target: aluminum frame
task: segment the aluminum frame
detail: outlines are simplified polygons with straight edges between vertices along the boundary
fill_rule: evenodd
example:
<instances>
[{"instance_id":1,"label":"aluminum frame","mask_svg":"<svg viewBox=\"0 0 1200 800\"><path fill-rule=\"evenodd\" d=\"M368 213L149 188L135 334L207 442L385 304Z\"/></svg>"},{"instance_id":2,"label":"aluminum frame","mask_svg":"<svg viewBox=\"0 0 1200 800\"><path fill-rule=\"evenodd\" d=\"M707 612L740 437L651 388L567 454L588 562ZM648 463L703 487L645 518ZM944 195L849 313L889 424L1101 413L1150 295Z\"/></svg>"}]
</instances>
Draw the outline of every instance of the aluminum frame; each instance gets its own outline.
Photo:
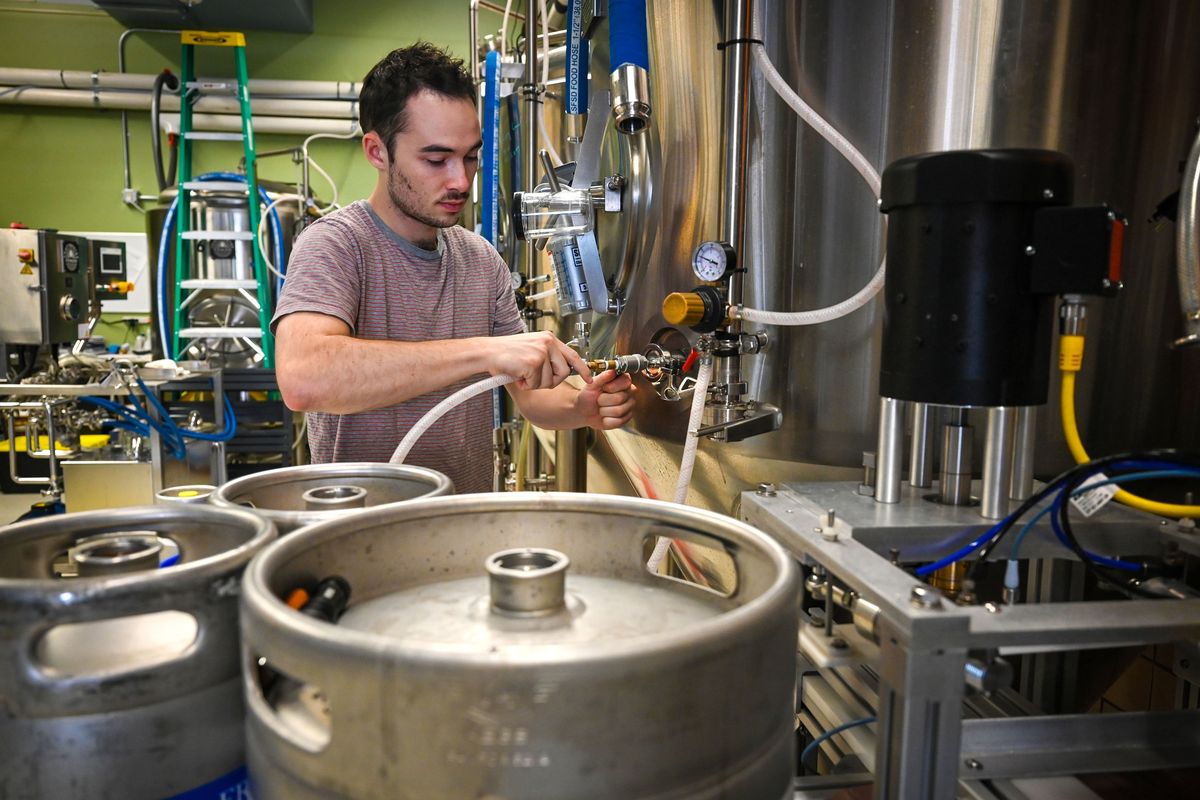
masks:
<instances>
[{"instance_id":1,"label":"aluminum frame","mask_svg":"<svg viewBox=\"0 0 1200 800\"><path fill-rule=\"evenodd\" d=\"M1200 765L1200 715L1196 711L1052 716L963 720L964 672L969 652L994 649L1001 654L1040 653L1200 639L1200 600L1166 601L1146 600L1014 605L957 606L902 568L903 561L932 561L963 543L945 538L969 526L981 532L987 525L972 508L943 506L924 500L922 491L905 484L898 504L880 504L857 493L858 483L785 484L770 495L749 492L742 494L741 517L773 537L807 566L818 566L880 609L876 622L876 654L850 626L835 626L834 635L845 639L840 664L851 663L856 656L870 662L879 675L875 764L875 798L955 797L957 782L988 777L1021 777ZM1130 553L1174 543L1192 555L1200 553L1200 538L1176 529L1174 522L1111 506L1075 528L1084 547ZM1029 535L1023 558L1064 557L1061 545ZM913 589L925 590L925 603L914 602ZM832 526L828 525L830 509L837 512Z\"/></svg>"}]
</instances>

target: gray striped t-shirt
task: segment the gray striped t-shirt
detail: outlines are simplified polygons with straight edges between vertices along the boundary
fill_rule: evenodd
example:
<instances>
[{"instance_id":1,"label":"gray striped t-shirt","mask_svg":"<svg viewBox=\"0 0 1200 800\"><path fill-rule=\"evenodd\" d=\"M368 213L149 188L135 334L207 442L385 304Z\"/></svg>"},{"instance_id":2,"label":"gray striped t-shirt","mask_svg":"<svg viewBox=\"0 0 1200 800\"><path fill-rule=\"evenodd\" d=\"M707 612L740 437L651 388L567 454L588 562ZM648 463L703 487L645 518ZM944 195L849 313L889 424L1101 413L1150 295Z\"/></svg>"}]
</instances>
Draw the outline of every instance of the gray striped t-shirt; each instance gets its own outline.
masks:
<instances>
[{"instance_id":1,"label":"gray striped t-shirt","mask_svg":"<svg viewBox=\"0 0 1200 800\"><path fill-rule=\"evenodd\" d=\"M524 333L506 265L486 239L457 226L440 230L437 252L423 250L388 228L366 201L358 201L313 223L296 239L272 325L289 313L303 311L327 314L346 322L355 338L418 341ZM311 412L307 416L313 462L388 461L404 434L432 407L456 390L487 376L479 375L391 407L345 415ZM491 452L492 396L487 392L447 412L416 444L405 462L434 469L449 475L459 493L490 491L493 468Z\"/></svg>"}]
</instances>

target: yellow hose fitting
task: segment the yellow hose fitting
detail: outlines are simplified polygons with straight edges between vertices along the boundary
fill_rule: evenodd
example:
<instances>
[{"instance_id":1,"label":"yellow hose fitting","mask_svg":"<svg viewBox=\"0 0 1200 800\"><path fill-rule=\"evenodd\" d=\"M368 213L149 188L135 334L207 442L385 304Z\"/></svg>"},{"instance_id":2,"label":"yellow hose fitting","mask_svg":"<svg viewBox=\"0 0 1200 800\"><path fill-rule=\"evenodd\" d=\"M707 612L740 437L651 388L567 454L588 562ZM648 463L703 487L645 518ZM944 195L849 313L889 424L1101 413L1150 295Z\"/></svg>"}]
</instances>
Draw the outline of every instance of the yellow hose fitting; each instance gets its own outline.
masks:
<instances>
[{"instance_id":1,"label":"yellow hose fitting","mask_svg":"<svg viewBox=\"0 0 1200 800\"><path fill-rule=\"evenodd\" d=\"M1084 351L1084 337L1080 335L1060 335L1059 370L1063 372L1080 372L1082 364Z\"/></svg>"}]
</instances>

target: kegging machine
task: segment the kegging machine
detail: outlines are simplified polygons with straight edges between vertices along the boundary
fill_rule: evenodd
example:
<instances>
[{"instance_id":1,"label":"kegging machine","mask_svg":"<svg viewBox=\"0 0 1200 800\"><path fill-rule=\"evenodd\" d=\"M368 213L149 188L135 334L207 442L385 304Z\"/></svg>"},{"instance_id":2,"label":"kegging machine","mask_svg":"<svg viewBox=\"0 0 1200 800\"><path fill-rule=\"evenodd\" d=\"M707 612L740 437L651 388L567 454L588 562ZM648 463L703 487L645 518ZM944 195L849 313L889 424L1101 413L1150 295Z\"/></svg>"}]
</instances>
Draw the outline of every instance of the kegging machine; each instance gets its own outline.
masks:
<instances>
[{"instance_id":1,"label":"kegging machine","mask_svg":"<svg viewBox=\"0 0 1200 800\"><path fill-rule=\"evenodd\" d=\"M1013 717L992 691L1010 686L1018 658L1022 684L1064 667L1065 652L1175 641L1178 653L1194 653L1200 632L1200 599L1175 576L1180 554L1200 555L1200 544L1177 519L1108 505L1070 527L1062 539L1024 530L1001 548L1011 558L1001 586L987 560L1002 554L996 547L1041 500L1053 498L1056 531L1081 483L1106 481L1101 471L1151 471L1172 464L1173 453L1124 455L1082 465L1040 487L1032 481L1033 413L1047 401L1055 296L1061 296L1062 372L1078 368L1085 295L1113 296L1121 288L1120 257L1124 221L1106 206L1071 207L1072 165L1060 153L1031 150L977 150L920 155L896 161L884 172L881 210L889 216L878 451L862 482L764 485L743 496L741 515L788 547L809 570L805 587L818 609L800 634L801 653L814 666L802 683L799 713L840 720L857 718L856 746L874 777L876 798L955 797L957 780L1035 774L1079 772L1195 766L1200 718L1194 711L1045 715L1027 707ZM972 416L985 418L982 481L971 481ZM1112 599L1081 602L1082 581L1062 581L1062 571L1083 568ZM907 480L904 475L905 407L913 420ZM931 452L940 429L941 470L933 481ZM1184 675L1195 682L1198 659L1183 657ZM1047 687L1041 705L1055 706Z\"/></svg>"}]
</instances>

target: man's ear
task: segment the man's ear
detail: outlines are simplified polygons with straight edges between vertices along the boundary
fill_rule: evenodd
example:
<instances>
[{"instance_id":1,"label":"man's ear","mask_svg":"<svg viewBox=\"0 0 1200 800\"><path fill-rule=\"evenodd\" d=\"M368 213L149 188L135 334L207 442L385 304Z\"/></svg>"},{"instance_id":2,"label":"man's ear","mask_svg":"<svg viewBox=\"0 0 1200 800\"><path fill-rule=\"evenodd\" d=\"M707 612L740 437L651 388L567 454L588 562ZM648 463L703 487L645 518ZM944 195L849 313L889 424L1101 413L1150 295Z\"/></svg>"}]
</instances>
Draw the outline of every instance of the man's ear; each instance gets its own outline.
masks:
<instances>
[{"instance_id":1,"label":"man's ear","mask_svg":"<svg viewBox=\"0 0 1200 800\"><path fill-rule=\"evenodd\" d=\"M374 130L364 134L362 141L363 151L369 163L377 169L385 171L389 169L390 161L388 150L381 138Z\"/></svg>"}]
</instances>

